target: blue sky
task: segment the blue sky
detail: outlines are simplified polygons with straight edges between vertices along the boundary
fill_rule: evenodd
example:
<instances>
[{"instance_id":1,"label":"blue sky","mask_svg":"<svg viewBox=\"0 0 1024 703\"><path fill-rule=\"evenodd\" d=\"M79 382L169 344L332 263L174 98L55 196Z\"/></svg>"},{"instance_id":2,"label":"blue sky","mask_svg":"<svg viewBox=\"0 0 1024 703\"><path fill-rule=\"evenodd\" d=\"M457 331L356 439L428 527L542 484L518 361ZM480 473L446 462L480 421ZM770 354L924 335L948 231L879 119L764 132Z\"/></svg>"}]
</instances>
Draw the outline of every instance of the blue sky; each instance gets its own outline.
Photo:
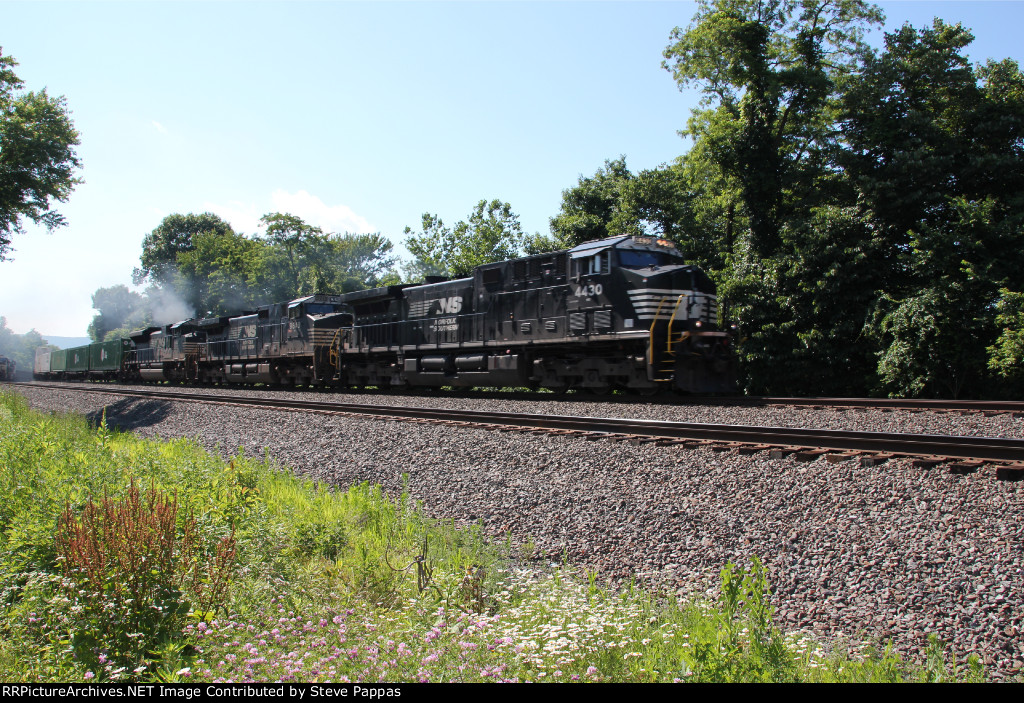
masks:
<instances>
[{"instance_id":1,"label":"blue sky","mask_svg":"<svg viewBox=\"0 0 1024 703\"><path fill-rule=\"evenodd\" d=\"M50 236L36 229L15 237L13 261L0 263L0 313L17 334L34 328L46 335L83 336L93 315L90 296L98 287L130 282L144 236L170 213L216 211L239 231L252 234L262 213L287 210L331 231L380 231L400 245L404 226L418 227L422 212L436 213L449 224L466 217L479 199L508 200L527 231L546 232L566 187L621 154L633 171L666 163L687 150L678 134L697 99L696 91L680 92L659 62L673 26L688 26L696 6L691 2L535 2L72 2L0 2L0 47L20 63L16 70L28 88L65 96L82 139L83 183L60 209L70 224ZM977 39L968 52L973 61L1010 57L1024 63L1019 31L1024 24L1024 1L881 2L889 31L907 22L923 27L936 16L971 27Z\"/></svg>"}]
</instances>

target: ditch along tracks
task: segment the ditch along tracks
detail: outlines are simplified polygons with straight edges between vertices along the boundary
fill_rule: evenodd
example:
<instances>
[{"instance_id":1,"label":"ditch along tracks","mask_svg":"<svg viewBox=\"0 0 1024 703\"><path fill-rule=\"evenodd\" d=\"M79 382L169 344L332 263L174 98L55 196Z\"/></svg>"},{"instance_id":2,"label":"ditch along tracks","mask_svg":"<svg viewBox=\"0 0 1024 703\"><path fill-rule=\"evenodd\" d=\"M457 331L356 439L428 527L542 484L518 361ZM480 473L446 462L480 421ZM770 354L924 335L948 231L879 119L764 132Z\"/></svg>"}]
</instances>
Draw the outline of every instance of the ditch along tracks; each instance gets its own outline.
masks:
<instances>
[{"instance_id":1,"label":"ditch along tracks","mask_svg":"<svg viewBox=\"0 0 1024 703\"><path fill-rule=\"evenodd\" d=\"M140 390L70 384L26 383L13 385L166 400L296 411L379 419L391 419L420 423L433 423L494 430L575 436L590 440L624 441L690 448L704 446L716 451L734 450L742 454L768 452L773 459L793 455L796 460L811 461L823 456L829 461L859 460L863 466L874 466L894 458L909 458L915 467L926 469L945 464L951 473L971 473L984 466L994 466L998 479L1024 480L1024 440L990 437L887 433L820 429L691 423L636 419L586 417L372 405L277 398L257 398L226 394L184 393L167 390ZM823 402L798 404L816 407L834 407ZM859 407L878 407L866 403Z\"/></svg>"}]
</instances>

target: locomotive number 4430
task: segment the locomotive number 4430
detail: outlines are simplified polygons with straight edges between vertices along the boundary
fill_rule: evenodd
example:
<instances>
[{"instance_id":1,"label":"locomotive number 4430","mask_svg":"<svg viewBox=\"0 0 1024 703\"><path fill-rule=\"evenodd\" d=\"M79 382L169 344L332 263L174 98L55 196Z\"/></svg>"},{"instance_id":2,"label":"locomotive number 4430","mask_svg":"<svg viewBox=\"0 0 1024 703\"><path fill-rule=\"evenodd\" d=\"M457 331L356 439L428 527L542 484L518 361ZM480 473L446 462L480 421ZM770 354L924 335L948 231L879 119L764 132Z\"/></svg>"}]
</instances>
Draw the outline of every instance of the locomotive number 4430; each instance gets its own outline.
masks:
<instances>
[{"instance_id":1,"label":"locomotive number 4430","mask_svg":"<svg viewBox=\"0 0 1024 703\"><path fill-rule=\"evenodd\" d=\"M584 284L576 286L575 293L575 297L591 297L601 295L603 292L603 285L599 283L595 284Z\"/></svg>"}]
</instances>

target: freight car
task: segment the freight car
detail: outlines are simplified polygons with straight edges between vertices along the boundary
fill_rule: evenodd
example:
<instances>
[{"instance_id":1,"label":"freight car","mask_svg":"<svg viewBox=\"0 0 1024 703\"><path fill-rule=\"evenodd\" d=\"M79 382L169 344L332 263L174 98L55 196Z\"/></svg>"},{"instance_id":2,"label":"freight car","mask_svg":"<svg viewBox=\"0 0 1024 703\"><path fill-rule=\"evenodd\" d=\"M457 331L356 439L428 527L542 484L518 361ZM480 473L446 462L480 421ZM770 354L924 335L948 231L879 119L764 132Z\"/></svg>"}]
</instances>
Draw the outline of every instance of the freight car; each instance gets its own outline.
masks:
<instances>
[{"instance_id":1,"label":"freight car","mask_svg":"<svg viewBox=\"0 0 1024 703\"><path fill-rule=\"evenodd\" d=\"M126 380L126 368L127 356L131 349L130 340L119 339L60 350L52 350L46 346L37 348L33 369L33 374L36 379L91 380Z\"/></svg>"},{"instance_id":2,"label":"freight car","mask_svg":"<svg viewBox=\"0 0 1024 703\"><path fill-rule=\"evenodd\" d=\"M398 388L433 387L542 387L561 392L575 387L601 394L617 388L648 395L666 387L685 392L732 392L736 387L732 332L719 326L715 285L698 267L687 265L671 242L654 238L622 236L583 244L572 249L479 266L468 277L416 285L397 285L338 295L319 294L268 306L241 316L189 320L135 332L124 343L117 371L86 369L87 376L149 381ZM74 360L60 360L53 353L49 375L83 377Z\"/></svg>"}]
</instances>

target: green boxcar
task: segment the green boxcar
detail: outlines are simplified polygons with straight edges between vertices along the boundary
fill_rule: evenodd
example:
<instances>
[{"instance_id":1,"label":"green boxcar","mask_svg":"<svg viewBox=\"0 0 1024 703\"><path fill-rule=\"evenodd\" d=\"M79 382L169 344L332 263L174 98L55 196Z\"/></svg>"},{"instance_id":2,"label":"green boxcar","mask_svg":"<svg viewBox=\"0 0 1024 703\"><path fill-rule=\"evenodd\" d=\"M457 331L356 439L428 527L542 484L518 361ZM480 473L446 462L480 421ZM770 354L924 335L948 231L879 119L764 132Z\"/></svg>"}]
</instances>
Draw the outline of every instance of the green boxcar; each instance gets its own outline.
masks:
<instances>
[{"instance_id":1,"label":"green boxcar","mask_svg":"<svg viewBox=\"0 0 1024 703\"><path fill-rule=\"evenodd\" d=\"M55 350L51 353L50 360L50 373L61 373L65 372L67 367L66 363L67 353L67 349L63 349L59 350Z\"/></svg>"},{"instance_id":2,"label":"green boxcar","mask_svg":"<svg viewBox=\"0 0 1024 703\"><path fill-rule=\"evenodd\" d=\"M119 339L105 342L90 344L89 349L89 369L92 375L114 376L120 369L130 340Z\"/></svg>"},{"instance_id":3,"label":"green boxcar","mask_svg":"<svg viewBox=\"0 0 1024 703\"><path fill-rule=\"evenodd\" d=\"M80 375L88 373L90 357L89 351L91 345L84 346L67 349L66 368L66 372L70 375Z\"/></svg>"}]
</instances>

